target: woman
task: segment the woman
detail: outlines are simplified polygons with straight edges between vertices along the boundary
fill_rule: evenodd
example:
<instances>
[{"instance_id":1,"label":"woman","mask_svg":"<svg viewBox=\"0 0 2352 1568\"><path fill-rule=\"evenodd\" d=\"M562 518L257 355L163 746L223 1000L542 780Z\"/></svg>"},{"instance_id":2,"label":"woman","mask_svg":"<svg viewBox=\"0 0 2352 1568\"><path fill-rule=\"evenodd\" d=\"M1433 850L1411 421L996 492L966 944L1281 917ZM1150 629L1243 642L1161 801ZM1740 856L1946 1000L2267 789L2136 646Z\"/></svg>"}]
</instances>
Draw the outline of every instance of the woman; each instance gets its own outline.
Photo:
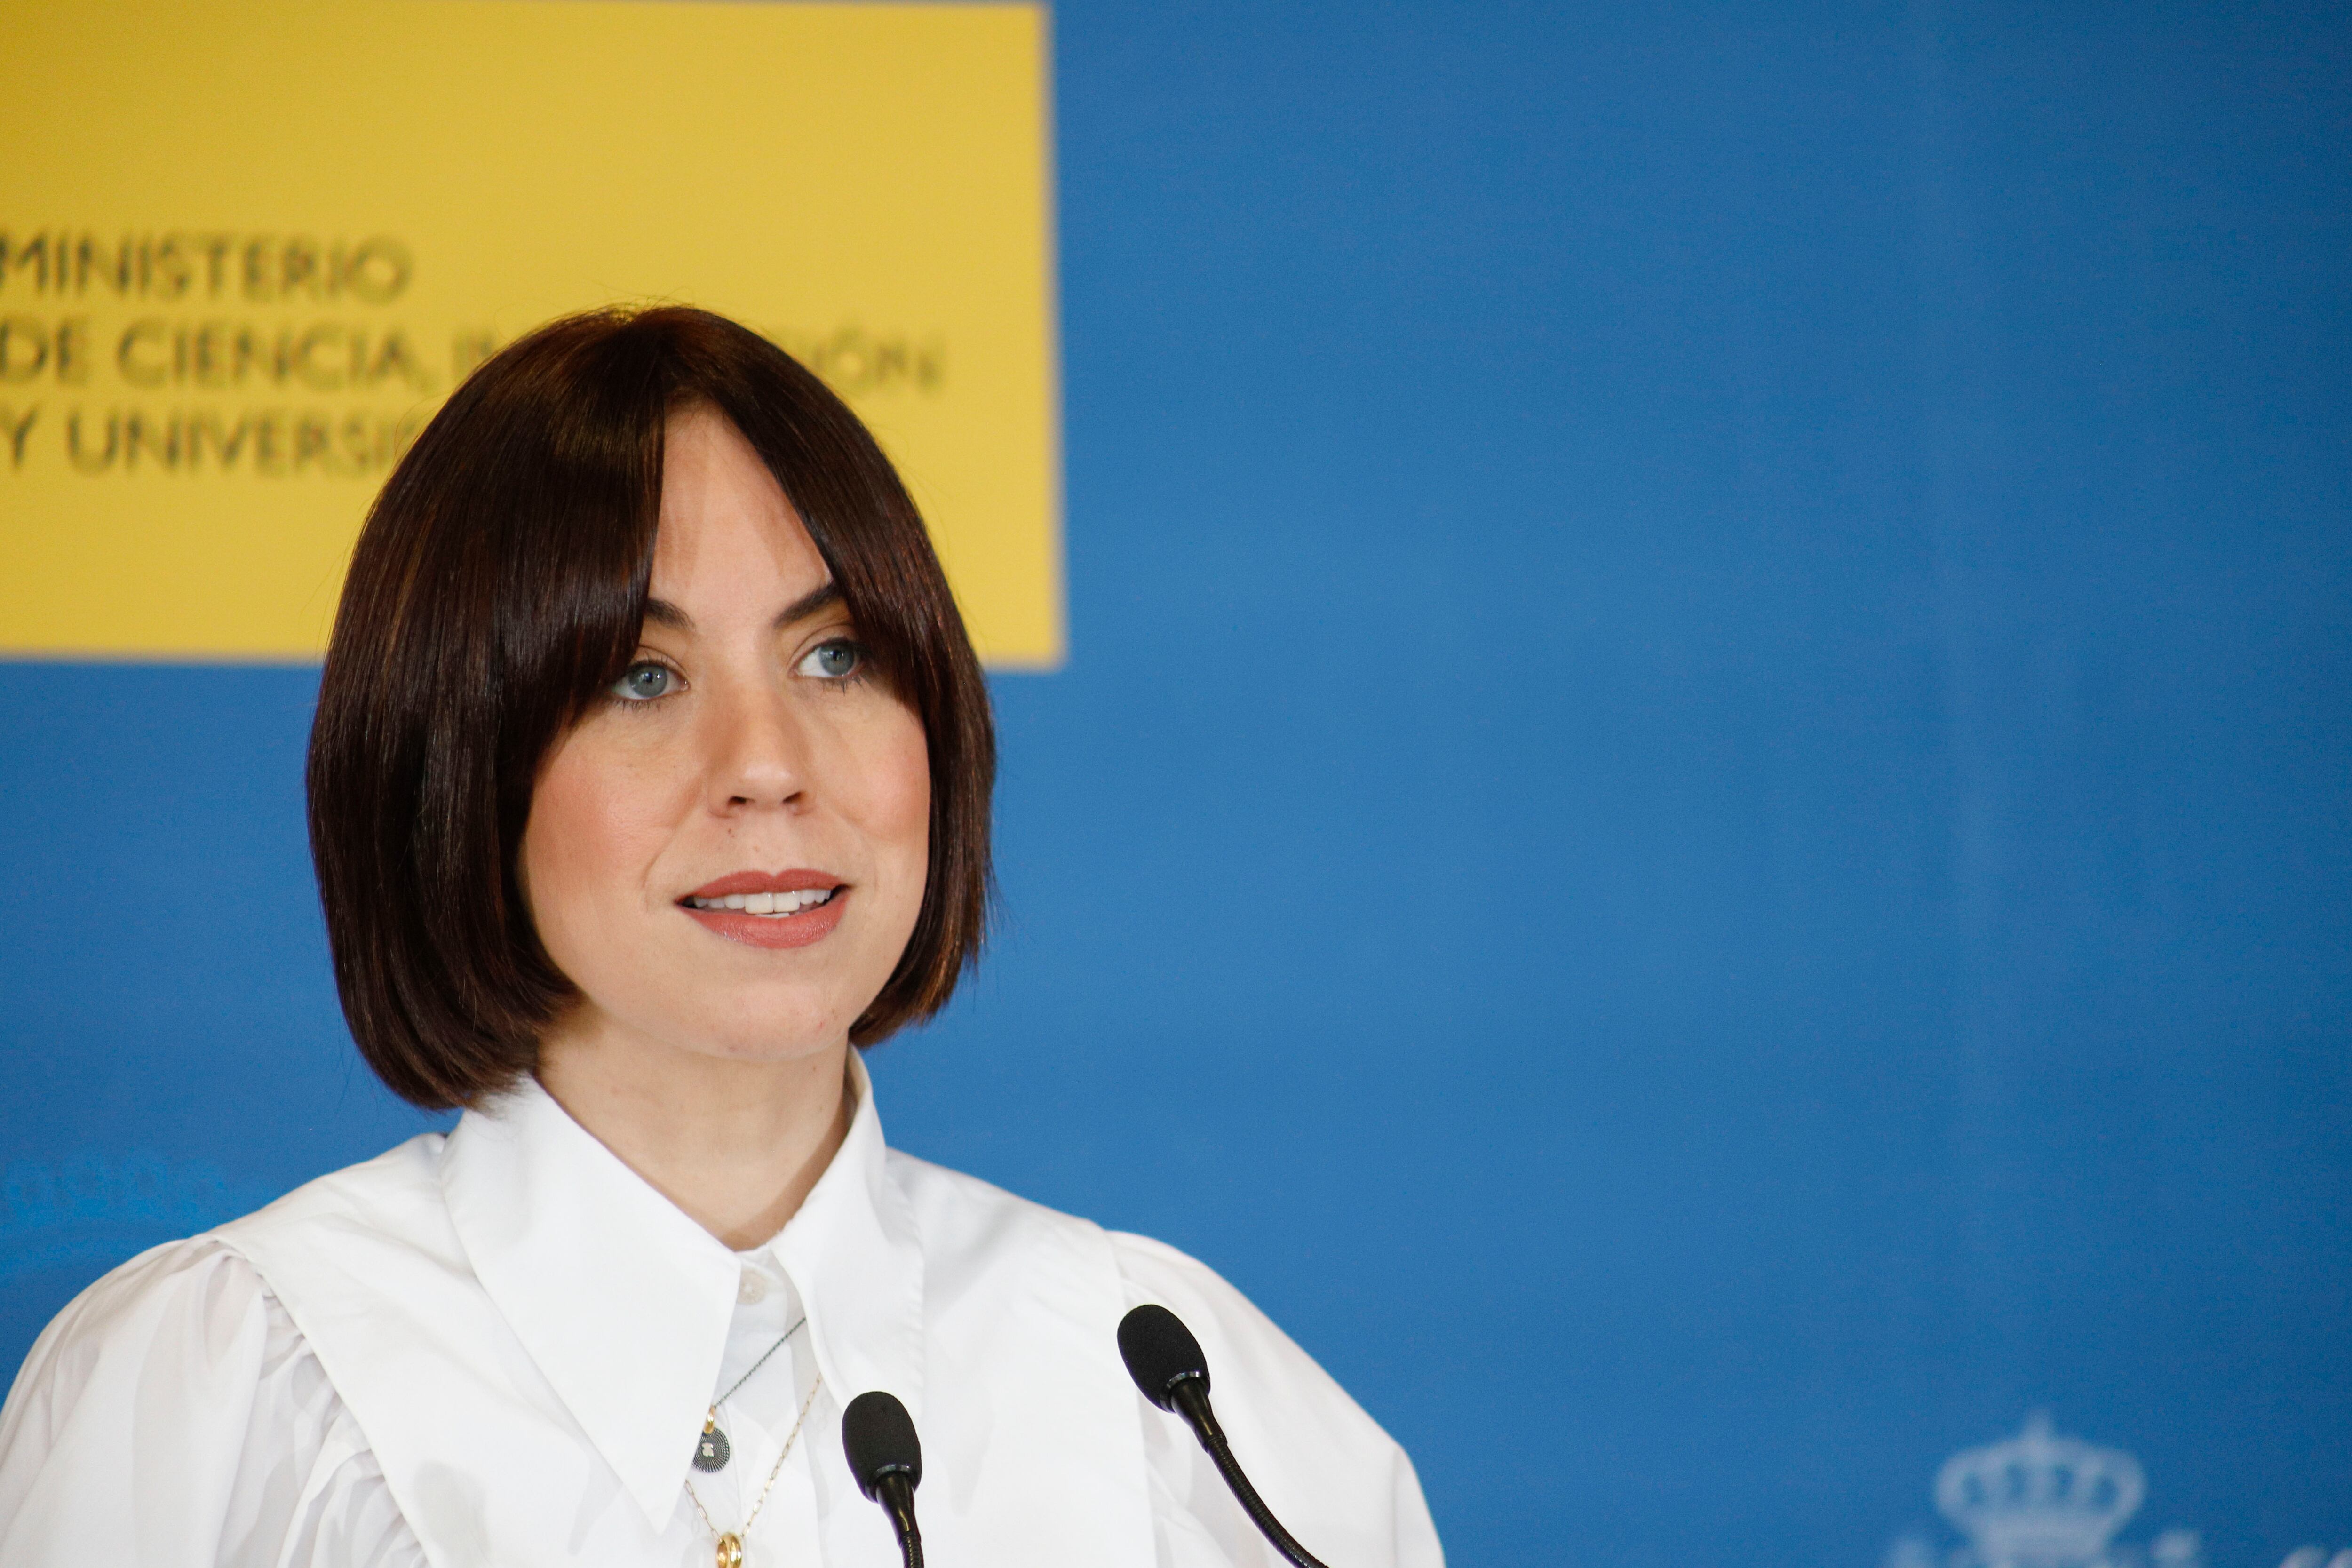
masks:
<instances>
[{"instance_id":1,"label":"woman","mask_svg":"<svg viewBox=\"0 0 2352 1568\"><path fill-rule=\"evenodd\" d=\"M938 1011L979 950L988 888L993 735L979 668L915 508L866 431L813 376L755 334L702 311L669 309L561 321L503 352L457 391L387 483L357 546L324 670L309 769L312 839L341 999L359 1048L395 1092L463 1118L211 1233L147 1252L87 1290L41 1336L0 1415L0 1563L166 1565L895 1564L890 1523L857 1492L842 1454L841 1411L859 1393L887 1389L913 1413L926 1459L918 1510L938 1564L1253 1564L1274 1562L1183 1427L1140 1398L1120 1365L1113 1329L1134 1304L1168 1304L1203 1342L1226 1431L1275 1512L1334 1568L1437 1565L1437 1543L1408 1460L1318 1367L1208 1268L1150 1240L1110 1233L887 1149L857 1050Z\"/></svg>"}]
</instances>

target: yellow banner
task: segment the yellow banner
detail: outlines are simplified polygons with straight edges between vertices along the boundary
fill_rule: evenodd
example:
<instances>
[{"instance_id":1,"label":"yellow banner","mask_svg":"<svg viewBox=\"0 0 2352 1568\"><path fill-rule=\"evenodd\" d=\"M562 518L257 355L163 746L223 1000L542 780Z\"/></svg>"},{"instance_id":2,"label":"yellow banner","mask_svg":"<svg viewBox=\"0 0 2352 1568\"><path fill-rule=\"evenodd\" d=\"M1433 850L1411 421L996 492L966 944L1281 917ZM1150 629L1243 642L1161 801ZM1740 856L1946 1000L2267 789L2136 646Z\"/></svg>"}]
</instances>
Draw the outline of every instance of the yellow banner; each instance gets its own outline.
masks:
<instances>
[{"instance_id":1,"label":"yellow banner","mask_svg":"<svg viewBox=\"0 0 2352 1568\"><path fill-rule=\"evenodd\" d=\"M608 301L688 301L754 324L824 375L874 428L922 505L983 656L998 666L1050 667L1063 652L1046 15L1033 5L711 4L683 0L14 0L0 10L0 52L14 87L0 102L0 654L309 658L321 647L357 524L392 463L455 383L495 347L552 315Z\"/></svg>"}]
</instances>

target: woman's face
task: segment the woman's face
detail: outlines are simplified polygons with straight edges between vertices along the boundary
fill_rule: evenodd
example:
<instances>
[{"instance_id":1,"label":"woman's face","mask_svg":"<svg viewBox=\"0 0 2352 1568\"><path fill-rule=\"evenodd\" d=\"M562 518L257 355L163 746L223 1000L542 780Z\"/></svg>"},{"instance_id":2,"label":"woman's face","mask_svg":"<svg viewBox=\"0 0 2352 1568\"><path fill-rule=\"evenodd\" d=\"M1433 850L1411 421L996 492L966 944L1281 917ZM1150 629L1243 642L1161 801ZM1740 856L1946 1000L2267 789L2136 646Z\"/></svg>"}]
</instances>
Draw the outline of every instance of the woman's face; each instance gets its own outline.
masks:
<instances>
[{"instance_id":1,"label":"woman's face","mask_svg":"<svg viewBox=\"0 0 2352 1568\"><path fill-rule=\"evenodd\" d=\"M583 997L555 1031L741 1059L780 1059L837 1047L898 963L919 910L927 874L929 777L923 728L869 664L824 561L775 479L729 420L703 408L674 416L667 427L664 482L643 641L626 675L551 752L537 781L520 858L524 897L546 951Z\"/></svg>"}]
</instances>

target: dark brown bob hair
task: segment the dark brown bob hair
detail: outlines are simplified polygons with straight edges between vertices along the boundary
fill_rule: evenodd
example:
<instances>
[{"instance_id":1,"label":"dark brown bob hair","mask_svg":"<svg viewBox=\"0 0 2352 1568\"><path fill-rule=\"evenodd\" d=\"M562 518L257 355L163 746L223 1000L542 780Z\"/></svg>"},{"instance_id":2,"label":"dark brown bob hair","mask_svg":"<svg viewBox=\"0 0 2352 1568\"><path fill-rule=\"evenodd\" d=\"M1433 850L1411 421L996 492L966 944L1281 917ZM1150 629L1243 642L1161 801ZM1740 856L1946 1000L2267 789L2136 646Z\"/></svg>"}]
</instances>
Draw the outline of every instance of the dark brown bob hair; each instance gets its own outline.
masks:
<instances>
[{"instance_id":1,"label":"dark brown bob hair","mask_svg":"<svg viewBox=\"0 0 2352 1568\"><path fill-rule=\"evenodd\" d=\"M730 419L764 462L803 521L880 673L924 724L931 785L928 881L914 931L894 972L850 1034L863 1047L940 1009L980 950L991 891L990 823L995 755L989 697L977 659L919 514L890 464L858 418L809 371L755 332L704 310L662 308L584 313L551 323L502 350L459 387L398 465L369 514L351 563L323 671L307 769L310 834L342 1007L361 1053L394 1093L428 1110L476 1105L534 1067L541 1035L577 994L546 953L520 895L516 864L539 768L551 746L625 670L642 632L663 479L665 425L675 411L705 405Z\"/></svg>"}]
</instances>

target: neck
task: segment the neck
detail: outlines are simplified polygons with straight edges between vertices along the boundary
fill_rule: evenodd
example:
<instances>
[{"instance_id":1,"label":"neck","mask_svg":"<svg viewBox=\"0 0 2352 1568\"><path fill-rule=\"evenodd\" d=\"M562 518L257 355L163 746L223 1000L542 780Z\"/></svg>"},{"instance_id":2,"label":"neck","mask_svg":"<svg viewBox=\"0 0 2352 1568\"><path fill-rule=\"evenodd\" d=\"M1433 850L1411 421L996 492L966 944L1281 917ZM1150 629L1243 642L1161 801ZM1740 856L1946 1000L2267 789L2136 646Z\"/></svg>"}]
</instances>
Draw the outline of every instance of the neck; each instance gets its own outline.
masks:
<instances>
[{"instance_id":1,"label":"neck","mask_svg":"<svg viewBox=\"0 0 2352 1568\"><path fill-rule=\"evenodd\" d=\"M619 1037L616 1028L575 1025L544 1041L536 1077L564 1110L639 1175L727 1246L738 1251L761 1245L774 1236L795 1213L845 1141L856 1106L847 1086L846 1037L822 1051L781 1061L744 1061Z\"/></svg>"}]
</instances>

